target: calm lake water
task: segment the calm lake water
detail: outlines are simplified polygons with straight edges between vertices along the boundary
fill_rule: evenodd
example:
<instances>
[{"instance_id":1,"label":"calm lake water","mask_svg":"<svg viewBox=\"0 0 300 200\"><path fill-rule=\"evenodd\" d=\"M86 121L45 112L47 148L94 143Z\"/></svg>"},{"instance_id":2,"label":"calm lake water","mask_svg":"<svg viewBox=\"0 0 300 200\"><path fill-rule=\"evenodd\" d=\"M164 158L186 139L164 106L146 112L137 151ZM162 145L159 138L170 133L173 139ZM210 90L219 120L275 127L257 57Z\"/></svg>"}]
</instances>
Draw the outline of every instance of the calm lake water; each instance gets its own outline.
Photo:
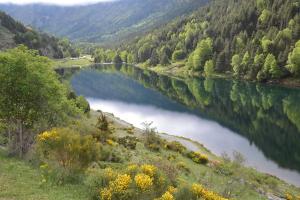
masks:
<instances>
[{"instance_id":1,"label":"calm lake water","mask_svg":"<svg viewBox=\"0 0 300 200\"><path fill-rule=\"evenodd\" d=\"M113 113L118 117L142 129L142 122L152 122L159 132L164 132L174 135L190 138L201 143L215 154L220 155L225 153L231 156L235 150L239 152L246 158L246 164L259 170L276 176L295 185L300 186L300 90L273 86L220 79L203 79L199 78L182 80L161 75L130 66L99 65L76 72L71 78L72 85L77 94L87 97L92 109Z\"/></svg>"}]
</instances>

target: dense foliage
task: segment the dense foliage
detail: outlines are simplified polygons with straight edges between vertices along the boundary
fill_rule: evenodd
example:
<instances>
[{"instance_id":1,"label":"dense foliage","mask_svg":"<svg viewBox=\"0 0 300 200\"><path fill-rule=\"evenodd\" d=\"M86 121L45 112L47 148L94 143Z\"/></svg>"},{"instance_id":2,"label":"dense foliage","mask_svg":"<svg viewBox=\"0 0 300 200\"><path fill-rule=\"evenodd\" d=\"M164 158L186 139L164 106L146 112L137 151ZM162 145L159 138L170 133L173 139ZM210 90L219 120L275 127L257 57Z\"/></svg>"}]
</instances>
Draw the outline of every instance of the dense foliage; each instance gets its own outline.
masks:
<instances>
[{"instance_id":1,"label":"dense foliage","mask_svg":"<svg viewBox=\"0 0 300 200\"><path fill-rule=\"evenodd\" d=\"M37 52L33 50L29 50L24 46L23 46L0 53L0 78L1 82L0 87L0 120L5 126L7 131L10 146L13 147L13 151L18 151L22 155L30 146L33 142L33 137L40 131L66 122L68 116L74 115L79 112L75 105L75 102L67 98L67 90L59 81L51 66L51 62L47 57L38 56Z\"/></svg>"},{"instance_id":2,"label":"dense foliage","mask_svg":"<svg viewBox=\"0 0 300 200\"><path fill-rule=\"evenodd\" d=\"M26 5L22 6L10 5L0 5L0 9L4 10L24 23L33 25L33 26L54 34L68 37L73 40L88 42L104 42L108 45L122 41L149 30L176 17L190 12L205 4L208 0L142 0L121 0L123 1L101 3L92 5L67 7L61 7L50 5Z\"/></svg>"},{"instance_id":3,"label":"dense foliage","mask_svg":"<svg viewBox=\"0 0 300 200\"><path fill-rule=\"evenodd\" d=\"M279 78L299 74L299 50L300 28L300 5L299 1L293 0L251 0L247 1L241 0L214 0L207 6L185 18L179 18L163 27L154 31L119 49L122 54L127 55L127 61L137 63L145 63L146 66L167 65L170 63L175 63L182 60L190 71L203 73L204 69L206 74L216 73L224 73L228 71L232 72L237 77L260 81ZM100 54L98 50L96 57ZM111 50L105 53L111 53Z\"/></svg>"},{"instance_id":4,"label":"dense foliage","mask_svg":"<svg viewBox=\"0 0 300 200\"><path fill-rule=\"evenodd\" d=\"M48 34L38 32L28 27L26 27L22 24L16 21L11 17L3 12L0 11L0 50L6 49L14 47L19 44L25 44L28 48L38 50L40 55L47 56L52 58L75 57L79 57L79 51L73 47L70 42L66 39L60 40L52 36L46 35Z\"/></svg>"}]
</instances>

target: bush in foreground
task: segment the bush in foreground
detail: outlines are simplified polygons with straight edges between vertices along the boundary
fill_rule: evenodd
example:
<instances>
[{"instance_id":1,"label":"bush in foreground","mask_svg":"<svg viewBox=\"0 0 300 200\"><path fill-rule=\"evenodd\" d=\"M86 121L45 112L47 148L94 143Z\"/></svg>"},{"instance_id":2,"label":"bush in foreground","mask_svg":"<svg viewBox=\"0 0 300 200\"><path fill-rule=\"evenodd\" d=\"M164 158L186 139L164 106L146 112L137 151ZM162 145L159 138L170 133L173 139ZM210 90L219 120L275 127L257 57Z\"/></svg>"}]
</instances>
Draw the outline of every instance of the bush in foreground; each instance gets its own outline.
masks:
<instances>
[{"instance_id":1,"label":"bush in foreground","mask_svg":"<svg viewBox=\"0 0 300 200\"><path fill-rule=\"evenodd\" d=\"M73 130L66 128L56 128L49 131L46 131L38 135L36 142L36 147L39 158L45 164L42 166L47 166L45 171L54 173L55 177L59 179L59 181L64 181L72 177L77 174L78 175L82 173L91 163L98 160L100 155L100 145L93 137L89 135L83 136Z\"/></svg>"}]
</instances>

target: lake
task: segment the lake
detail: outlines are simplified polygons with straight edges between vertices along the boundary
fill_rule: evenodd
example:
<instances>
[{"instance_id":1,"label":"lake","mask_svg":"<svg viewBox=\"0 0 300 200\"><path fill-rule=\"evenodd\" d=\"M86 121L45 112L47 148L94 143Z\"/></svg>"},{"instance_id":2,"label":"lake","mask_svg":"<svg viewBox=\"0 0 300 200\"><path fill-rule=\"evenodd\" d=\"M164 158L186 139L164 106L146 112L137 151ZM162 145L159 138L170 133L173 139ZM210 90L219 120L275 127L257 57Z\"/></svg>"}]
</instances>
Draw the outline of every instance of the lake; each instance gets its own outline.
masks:
<instances>
[{"instance_id":1,"label":"lake","mask_svg":"<svg viewBox=\"0 0 300 200\"><path fill-rule=\"evenodd\" d=\"M132 66L120 65L96 65L89 68L77 71L71 78L71 84L77 94L85 96L93 109L112 113L116 116L138 127L143 128L142 122L153 122L153 126L159 131L178 136L183 136L199 142L215 154L220 156L225 153L230 156L236 151L242 154L246 160L246 165L253 167L263 172L271 174L300 187L300 89L296 89L231 80L203 78L189 78L183 80L162 75L147 70L143 70Z\"/></svg>"}]
</instances>

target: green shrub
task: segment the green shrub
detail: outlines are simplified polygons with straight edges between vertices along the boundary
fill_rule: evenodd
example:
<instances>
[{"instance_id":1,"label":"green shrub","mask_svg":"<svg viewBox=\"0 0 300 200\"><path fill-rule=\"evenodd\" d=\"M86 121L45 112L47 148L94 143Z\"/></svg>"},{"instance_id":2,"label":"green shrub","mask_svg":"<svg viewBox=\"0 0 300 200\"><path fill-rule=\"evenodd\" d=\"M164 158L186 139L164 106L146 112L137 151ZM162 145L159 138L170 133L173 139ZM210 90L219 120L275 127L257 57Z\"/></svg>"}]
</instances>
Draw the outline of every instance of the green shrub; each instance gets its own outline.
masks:
<instances>
[{"instance_id":1,"label":"green shrub","mask_svg":"<svg viewBox=\"0 0 300 200\"><path fill-rule=\"evenodd\" d=\"M82 96L78 96L76 99L76 106L85 113L89 113L90 111L90 106L87 100Z\"/></svg>"},{"instance_id":2,"label":"green shrub","mask_svg":"<svg viewBox=\"0 0 300 200\"><path fill-rule=\"evenodd\" d=\"M190 187L188 186L183 186L179 188L175 195L175 199L178 200L196 200L198 199L196 195L192 193Z\"/></svg>"},{"instance_id":3,"label":"green shrub","mask_svg":"<svg viewBox=\"0 0 300 200\"><path fill-rule=\"evenodd\" d=\"M103 161L117 163L122 163L124 161L123 158L128 158L128 155L124 155L123 156L124 152L121 152L117 149L111 146L106 145L102 147L102 151L100 156L100 160Z\"/></svg>"},{"instance_id":4,"label":"green shrub","mask_svg":"<svg viewBox=\"0 0 300 200\"><path fill-rule=\"evenodd\" d=\"M97 139L99 141L103 143L106 143L107 140L112 138L112 136L111 136L113 131L111 127L110 128L109 123L107 119L107 118L104 113L101 112L97 122L96 127L99 130L95 133L93 133L93 137Z\"/></svg>"},{"instance_id":5,"label":"green shrub","mask_svg":"<svg viewBox=\"0 0 300 200\"><path fill-rule=\"evenodd\" d=\"M53 172L52 175L62 181L70 180L75 175L81 174L92 162L99 160L99 156L101 152L101 148L99 143L90 135L83 136L75 131L68 128L56 128L49 131L44 132L37 137L37 143L36 148L37 154L41 162L45 163L48 169Z\"/></svg>"},{"instance_id":6,"label":"green shrub","mask_svg":"<svg viewBox=\"0 0 300 200\"><path fill-rule=\"evenodd\" d=\"M172 55L172 60L175 61L184 59L186 56L185 52L181 50L176 50Z\"/></svg>"},{"instance_id":7,"label":"green shrub","mask_svg":"<svg viewBox=\"0 0 300 200\"><path fill-rule=\"evenodd\" d=\"M145 128L144 132L145 136L145 144L144 142L145 147L153 151L160 151L160 148L162 144L163 143L161 138L157 135L156 130L155 128L151 128L151 124L153 123L144 123Z\"/></svg>"},{"instance_id":8,"label":"green shrub","mask_svg":"<svg viewBox=\"0 0 300 200\"><path fill-rule=\"evenodd\" d=\"M99 188L104 188L109 182L109 178L106 174L105 170L102 169L98 167L94 167L92 168L88 168L86 171L86 177L84 181L84 183L87 187L88 186L89 191L88 191L92 199L98 200L99 198Z\"/></svg>"},{"instance_id":9,"label":"green shrub","mask_svg":"<svg viewBox=\"0 0 300 200\"><path fill-rule=\"evenodd\" d=\"M139 140L135 137L128 136L120 138L119 137L118 142L119 144L124 146L125 148L134 150L136 149L136 145L138 141Z\"/></svg>"},{"instance_id":10,"label":"green shrub","mask_svg":"<svg viewBox=\"0 0 300 200\"><path fill-rule=\"evenodd\" d=\"M187 165L183 162L178 162L176 166L177 166L178 169L183 171L187 173L190 173L190 170Z\"/></svg>"},{"instance_id":11,"label":"green shrub","mask_svg":"<svg viewBox=\"0 0 300 200\"><path fill-rule=\"evenodd\" d=\"M126 128L125 131L129 134L133 135L134 133L134 127L128 127L130 128Z\"/></svg>"},{"instance_id":12,"label":"green shrub","mask_svg":"<svg viewBox=\"0 0 300 200\"><path fill-rule=\"evenodd\" d=\"M186 151L186 147L183 146L180 142L176 141L174 141L167 143L166 146L167 149L177 152L182 153L185 151Z\"/></svg>"}]
</instances>

